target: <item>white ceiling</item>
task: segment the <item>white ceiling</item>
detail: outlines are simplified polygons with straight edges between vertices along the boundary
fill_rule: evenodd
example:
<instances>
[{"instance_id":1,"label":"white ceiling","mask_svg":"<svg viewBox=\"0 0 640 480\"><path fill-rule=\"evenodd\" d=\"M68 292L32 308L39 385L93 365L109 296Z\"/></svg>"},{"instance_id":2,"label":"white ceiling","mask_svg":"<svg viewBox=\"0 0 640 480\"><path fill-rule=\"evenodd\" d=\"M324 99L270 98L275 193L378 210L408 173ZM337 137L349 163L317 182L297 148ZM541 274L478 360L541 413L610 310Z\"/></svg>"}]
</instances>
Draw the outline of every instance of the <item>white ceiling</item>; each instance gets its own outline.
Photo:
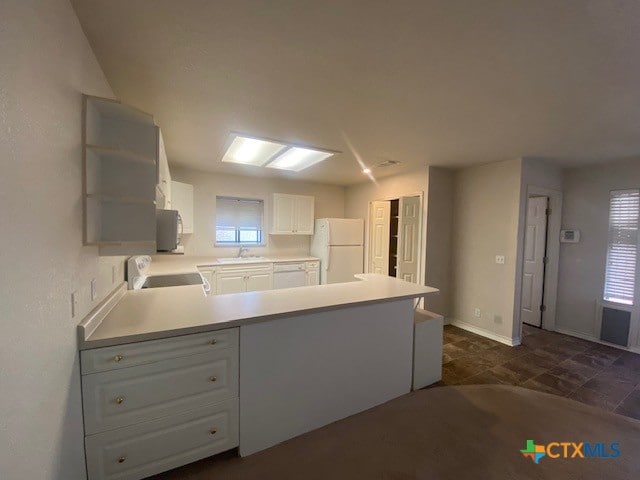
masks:
<instances>
[{"instance_id":1,"label":"white ceiling","mask_svg":"<svg viewBox=\"0 0 640 480\"><path fill-rule=\"evenodd\" d=\"M265 169L221 164L222 150L230 130L345 152L291 177L335 184L363 182L363 176L348 146L348 140L370 166L389 158L403 162L401 166L373 169L376 176L398 173L425 165L458 166L531 156L557 159L564 165L636 157L640 152L640 7L639 1L475 0L462 1L306 0L71 0L112 88L121 100L154 114L164 133L170 163L211 171L283 176Z\"/></svg>"}]
</instances>

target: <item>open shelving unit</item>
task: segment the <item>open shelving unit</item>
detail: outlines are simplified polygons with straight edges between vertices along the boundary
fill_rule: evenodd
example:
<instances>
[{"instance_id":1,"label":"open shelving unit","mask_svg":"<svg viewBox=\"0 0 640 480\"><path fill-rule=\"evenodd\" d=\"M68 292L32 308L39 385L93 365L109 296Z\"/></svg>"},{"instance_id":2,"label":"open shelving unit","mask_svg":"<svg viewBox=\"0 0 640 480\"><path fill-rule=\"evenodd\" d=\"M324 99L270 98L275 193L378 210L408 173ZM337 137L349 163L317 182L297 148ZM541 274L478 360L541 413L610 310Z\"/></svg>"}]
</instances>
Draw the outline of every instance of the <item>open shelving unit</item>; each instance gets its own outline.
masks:
<instances>
[{"instance_id":1,"label":"open shelving unit","mask_svg":"<svg viewBox=\"0 0 640 480\"><path fill-rule=\"evenodd\" d=\"M388 268L389 276L396 277L397 275L398 240L399 230L399 199L390 200L390 219L389 242L389 263Z\"/></svg>"},{"instance_id":2,"label":"open shelving unit","mask_svg":"<svg viewBox=\"0 0 640 480\"><path fill-rule=\"evenodd\" d=\"M83 99L83 163L84 245L98 245L100 255L126 255L155 253L156 225L155 215L156 186L158 182L158 154L159 130L151 115L114 100L85 95Z\"/></svg>"}]
</instances>

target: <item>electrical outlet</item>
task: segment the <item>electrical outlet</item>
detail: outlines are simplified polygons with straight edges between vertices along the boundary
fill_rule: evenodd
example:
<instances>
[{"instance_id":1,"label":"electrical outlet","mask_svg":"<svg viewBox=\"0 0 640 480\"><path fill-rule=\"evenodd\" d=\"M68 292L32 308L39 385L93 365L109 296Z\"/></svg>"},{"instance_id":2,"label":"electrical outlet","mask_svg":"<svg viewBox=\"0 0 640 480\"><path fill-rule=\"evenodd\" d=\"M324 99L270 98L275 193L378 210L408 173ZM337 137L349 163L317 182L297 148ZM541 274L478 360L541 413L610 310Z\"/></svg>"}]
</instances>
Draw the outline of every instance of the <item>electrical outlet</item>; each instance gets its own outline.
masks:
<instances>
[{"instance_id":1,"label":"electrical outlet","mask_svg":"<svg viewBox=\"0 0 640 480\"><path fill-rule=\"evenodd\" d=\"M91 301L95 301L97 298L97 287L96 280L95 278L91 280Z\"/></svg>"},{"instance_id":2,"label":"electrical outlet","mask_svg":"<svg viewBox=\"0 0 640 480\"><path fill-rule=\"evenodd\" d=\"M497 324L502 324L503 322L503 320L501 316L499 315L494 315L494 323Z\"/></svg>"},{"instance_id":3,"label":"electrical outlet","mask_svg":"<svg viewBox=\"0 0 640 480\"><path fill-rule=\"evenodd\" d=\"M496 264L505 264L505 256L503 255L496 255L495 260Z\"/></svg>"},{"instance_id":4,"label":"electrical outlet","mask_svg":"<svg viewBox=\"0 0 640 480\"><path fill-rule=\"evenodd\" d=\"M78 309L78 297L77 299L78 294L77 291L73 291L71 295L71 314L72 318L75 317L76 313Z\"/></svg>"},{"instance_id":5,"label":"electrical outlet","mask_svg":"<svg viewBox=\"0 0 640 480\"><path fill-rule=\"evenodd\" d=\"M478 318L482 317L481 316L481 312L480 308L475 308L474 312L474 316Z\"/></svg>"}]
</instances>

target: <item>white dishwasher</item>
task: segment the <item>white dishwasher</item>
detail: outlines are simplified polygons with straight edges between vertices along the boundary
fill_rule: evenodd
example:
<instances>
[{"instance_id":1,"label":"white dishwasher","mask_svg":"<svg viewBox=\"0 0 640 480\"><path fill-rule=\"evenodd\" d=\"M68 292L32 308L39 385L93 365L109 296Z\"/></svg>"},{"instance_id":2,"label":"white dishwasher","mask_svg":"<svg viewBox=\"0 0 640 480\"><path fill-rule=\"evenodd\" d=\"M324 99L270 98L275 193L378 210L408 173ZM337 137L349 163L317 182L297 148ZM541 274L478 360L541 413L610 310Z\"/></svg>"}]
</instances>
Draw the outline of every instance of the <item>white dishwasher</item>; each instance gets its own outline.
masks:
<instances>
[{"instance_id":1,"label":"white dishwasher","mask_svg":"<svg viewBox=\"0 0 640 480\"><path fill-rule=\"evenodd\" d=\"M306 284L306 271L304 262L297 263L275 263L273 267L273 285L274 289L280 289L305 286Z\"/></svg>"}]
</instances>

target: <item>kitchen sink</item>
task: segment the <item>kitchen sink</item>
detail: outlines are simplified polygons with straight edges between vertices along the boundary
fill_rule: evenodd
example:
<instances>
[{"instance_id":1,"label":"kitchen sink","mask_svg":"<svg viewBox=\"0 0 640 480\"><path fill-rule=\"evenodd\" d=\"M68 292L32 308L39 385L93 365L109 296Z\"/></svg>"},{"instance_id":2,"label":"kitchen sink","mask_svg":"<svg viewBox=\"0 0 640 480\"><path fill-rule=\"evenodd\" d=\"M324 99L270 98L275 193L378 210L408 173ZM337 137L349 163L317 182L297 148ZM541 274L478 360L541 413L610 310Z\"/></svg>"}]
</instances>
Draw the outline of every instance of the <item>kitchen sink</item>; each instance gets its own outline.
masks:
<instances>
[{"instance_id":1,"label":"kitchen sink","mask_svg":"<svg viewBox=\"0 0 640 480\"><path fill-rule=\"evenodd\" d=\"M256 256L248 257L237 257L217 258L218 262L223 263L232 263L247 262L266 261L268 257Z\"/></svg>"},{"instance_id":2,"label":"kitchen sink","mask_svg":"<svg viewBox=\"0 0 640 480\"><path fill-rule=\"evenodd\" d=\"M198 273L185 273L183 274L161 275L147 277L141 287L142 289L149 288L155 288L190 285L203 285L203 277Z\"/></svg>"}]
</instances>

